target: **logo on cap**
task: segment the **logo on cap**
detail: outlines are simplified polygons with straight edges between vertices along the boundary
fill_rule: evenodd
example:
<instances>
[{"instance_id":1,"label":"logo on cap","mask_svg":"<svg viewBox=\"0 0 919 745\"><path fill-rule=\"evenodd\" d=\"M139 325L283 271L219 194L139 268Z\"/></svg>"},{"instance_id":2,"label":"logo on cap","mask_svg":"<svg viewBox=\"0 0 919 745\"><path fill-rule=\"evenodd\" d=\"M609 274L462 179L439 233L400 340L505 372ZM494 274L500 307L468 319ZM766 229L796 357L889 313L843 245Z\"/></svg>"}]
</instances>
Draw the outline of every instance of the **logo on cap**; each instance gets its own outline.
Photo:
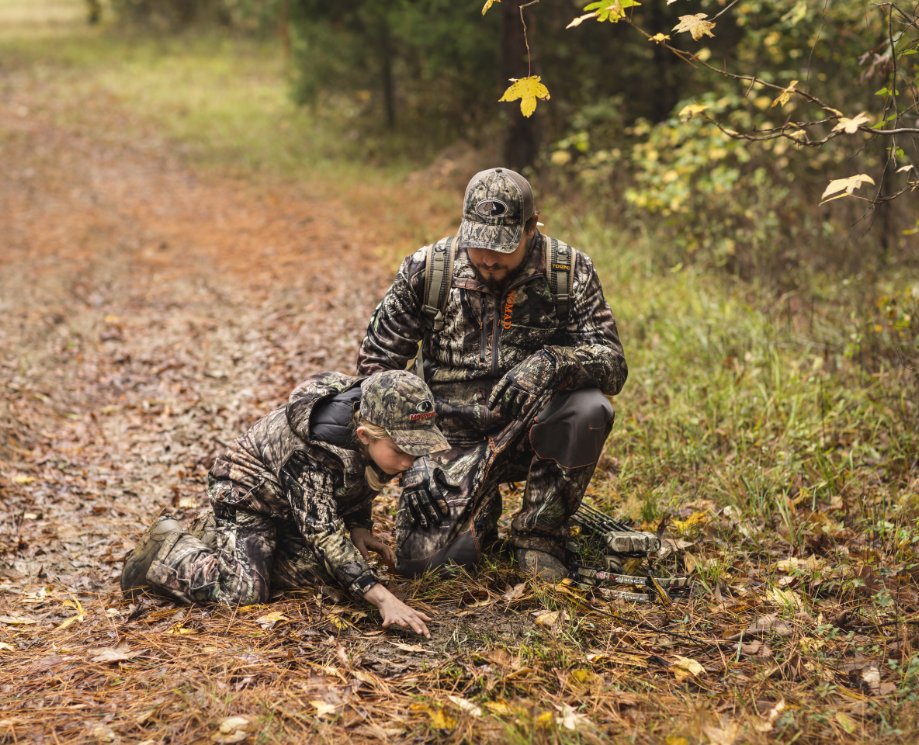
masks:
<instances>
[{"instance_id":1,"label":"logo on cap","mask_svg":"<svg viewBox=\"0 0 919 745\"><path fill-rule=\"evenodd\" d=\"M432 402L428 400L422 400L415 407L417 413L410 414L408 418L411 421L415 421L428 419L436 417L436 413Z\"/></svg>"},{"instance_id":2,"label":"logo on cap","mask_svg":"<svg viewBox=\"0 0 919 745\"><path fill-rule=\"evenodd\" d=\"M478 202L474 209L477 214L484 218L490 218L502 216L507 213L509 209L506 203L497 199L489 199Z\"/></svg>"}]
</instances>

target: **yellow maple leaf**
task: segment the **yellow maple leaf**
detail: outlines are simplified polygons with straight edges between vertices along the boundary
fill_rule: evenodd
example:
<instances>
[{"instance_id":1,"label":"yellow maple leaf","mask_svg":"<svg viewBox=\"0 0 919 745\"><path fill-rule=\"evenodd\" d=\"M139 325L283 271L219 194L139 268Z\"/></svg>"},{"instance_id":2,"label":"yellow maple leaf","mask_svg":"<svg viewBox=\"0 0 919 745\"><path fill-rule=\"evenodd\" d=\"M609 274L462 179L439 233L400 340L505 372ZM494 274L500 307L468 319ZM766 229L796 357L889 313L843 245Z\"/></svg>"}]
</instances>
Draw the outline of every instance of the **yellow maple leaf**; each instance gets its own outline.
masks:
<instances>
[{"instance_id":1,"label":"yellow maple leaf","mask_svg":"<svg viewBox=\"0 0 919 745\"><path fill-rule=\"evenodd\" d=\"M670 36L659 32L652 36L648 37L648 40L658 44L662 44L667 41L670 40Z\"/></svg>"},{"instance_id":2,"label":"yellow maple leaf","mask_svg":"<svg viewBox=\"0 0 919 745\"><path fill-rule=\"evenodd\" d=\"M688 104L682 108L678 114L678 116L682 121L686 121L703 112L708 108L707 105L701 104Z\"/></svg>"},{"instance_id":3,"label":"yellow maple leaf","mask_svg":"<svg viewBox=\"0 0 919 745\"><path fill-rule=\"evenodd\" d=\"M483 17L493 5L502 1L500 0L486 0L481 12L482 12Z\"/></svg>"},{"instance_id":4,"label":"yellow maple leaf","mask_svg":"<svg viewBox=\"0 0 919 745\"><path fill-rule=\"evenodd\" d=\"M866 114L863 112L853 118L841 117L833 129L834 132L841 130L848 134L855 134L861 125L865 124L870 121Z\"/></svg>"},{"instance_id":5,"label":"yellow maple leaf","mask_svg":"<svg viewBox=\"0 0 919 745\"><path fill-rule=\"evenodd\" d=\"M712 30L717 23L707 20L708 16L704 13L690 15L684 15L679 17L679 23L672 29L678 33L685 32L689 32L694 40L698 41L704 36L714 37Z\"/></svg>"},{"instance_id":6,"label":"yellow maple leaf","mask_svg":"<svg viewBox=\"0 0 919 745\"><path fill-rule=\"evenodd\" d=\"M875 185L873 178L866 174L858 174L847 178L831 180L822 195L821 200L821 204L851 195L865 183Z\"/></svg>"},{"instance_id":7,"label":"yellow maple leaf","mask_svg":"<svg viewBox=\"0 0 919 745\"><path fill-rule=\"evenodd\" d=\"M520 108L523 116L529 118L535 112L537 99L550 100L550 95L548 89L541 81L541 76L530 76L519 79L510 79L511 85L505 91L498 102L510 102L520 99Z\"/></svg>"},{"instance_id":8,"label":"yellow maple leaf","mask_svg":"<svg viewBox=\"0 0 919 745\"><path fill-rule=\"evenodd\" d=\"M777 106L784 107L788 102L793 92L796 92L796 85L798 84L798 80L793 80L788 86L781 91L779 95L775 98L770 106L770 108Z\"/></svg>"}]
</instances>

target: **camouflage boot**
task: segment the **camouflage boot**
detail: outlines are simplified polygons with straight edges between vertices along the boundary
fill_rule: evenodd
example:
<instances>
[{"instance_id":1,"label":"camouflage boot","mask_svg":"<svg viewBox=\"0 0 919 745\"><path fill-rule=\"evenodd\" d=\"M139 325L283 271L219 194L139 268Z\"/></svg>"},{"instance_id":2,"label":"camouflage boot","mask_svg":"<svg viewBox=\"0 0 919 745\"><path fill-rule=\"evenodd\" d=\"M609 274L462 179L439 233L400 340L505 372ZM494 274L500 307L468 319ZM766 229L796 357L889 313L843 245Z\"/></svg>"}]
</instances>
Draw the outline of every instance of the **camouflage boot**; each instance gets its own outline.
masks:
<instances>
[{"instance_id":1,"label":"camouflage boot","mask_svg":"<svg viewBox=\"0 0 919 745\"><path fill-rule=\"evenodd\" d=\"M164 543L170 537L182 532L182 526L174 519L166 515L160 515L142 537L135 548L127 555L124 568L121 576L121 587L124 594L129 596L149 585L147 574L152 564Z\"/></svg>"},{"instance_id":2,"label":"camouflage boot","mask_svg":"<svg viewBox=\"0 0 919 745\"><path fill-rule=\"evenodd\" d=\"M518 564L522 570L544 581L558 582L569 576L569 569L563 562L551 554L534 549L525 548L516 550L516 556Z\"/></svg>"}]
</instances>

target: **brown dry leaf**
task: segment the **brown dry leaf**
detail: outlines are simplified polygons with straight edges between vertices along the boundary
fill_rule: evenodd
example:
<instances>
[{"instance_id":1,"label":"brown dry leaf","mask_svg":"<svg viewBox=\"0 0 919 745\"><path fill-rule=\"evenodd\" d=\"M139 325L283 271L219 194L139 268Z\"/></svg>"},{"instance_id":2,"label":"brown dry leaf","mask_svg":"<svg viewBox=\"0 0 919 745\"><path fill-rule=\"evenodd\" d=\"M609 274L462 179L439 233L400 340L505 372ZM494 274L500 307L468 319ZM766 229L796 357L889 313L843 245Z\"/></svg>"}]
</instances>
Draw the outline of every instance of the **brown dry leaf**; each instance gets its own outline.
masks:
<instances>
[{"instance_id":1,"label":"brown dry leaf","mask_svg":"<svg viewBox=\"0 0 919 745\"><path fill-rule=\"evenodd\" d=\"M431 650L426 649L420 645L408 644L397 642L390 642L390 645L402 651L414 653L432 654Z\"/></svg>"},{"instance_id":2,"label":"brown dry leaf","mask_svg":"<svg viewBox=\"0 0 919 745\"><path fill-rule=\"evenodd\" d=\"M693 659L677 655L674 660L670 665L671 670L679 683L689 677L697 677L701 675L705 672L705 668L697 661Z\"/></svg>"},{"instance_id":3,"label":"brown dry leaf","mask_svg":"<svg viewBox=\"0 0 919 745\"><path fill-rule=\"evenodd\" d=\"M777 614L771 613L758 618L740 634L736 634L729 639L736 640L749 635L761 635L769 633L784 637L792 635L792 629L790 625L783 620L778 618Z\"/></svg>"},{"instance_id":4,"label":"brown dry leaf","mask_svg":"<svg viewBox=\"0 0 919 745\"><path fill-rule=\"evenodd\" d=\"M338 707L336 705L328 703L322 700L313 700L309 702L315 709L317 718L322 718L327 717L336 713Z\"/></svg>"},{"instance_id":5,"label":"brown dry leaf","mask_svg":"<svg viewBox=\"0 0 919 745\"><path fill-rule=\"evenodd\" d=\"M241 742L250 736L254 727L253 723L248 717L242 716L231 716L222 720L218 727L218 732L212 736L212 741L224 745Z\"/></svg>"},{"instance_id":6,"label":"brown dry leaf","mask_svg":"<svg viewBox=\"0 0 919 745\"><path fill-rule=\"evenodd\" d=\"M93 727L90 733L94 740L101 743L110 742L114 742L117 740L117 736L113 730L109 727L104 725L98 725Z\"/></svg>"},{"instance_id":7,"label":"brown dry leaf","mask_svg":"<svg viewBox=\"0 0 919 745\"><path fill-rule=\"evenodd\" d=\"M520 667L520 659L512 655L503 648L496 648L489 651L486 657L490 662L502 668L516 669Z\"/></svg>"},{"instance_id":8,"label":"brown dry leaf","mask_svg":"<svg viewBox=\"0 0 919 745\"><path fill-rule=\"evenodd\" d=\"M876 664L865 668L861 672L861 679L864 689L874 695L879 695L881 688L880 672Z\"/></svg>"},{"instance_id":9,"label":"brown dry leaf","mask_svg":"<svg viewBox=\"0 0 919 745\"><path fill-rule=\"evenodd\" d=\"M557 629L567 618L567 613L563 610L558 611L537 611L533 614L535 617L534 623L539 626L543 626L552 629Z\"/></svg>"},{"instance_id":10,"label":"brown dry leaf","mask_svg":"<svg viewBox=\"0 0 919 745\"><path fill-rule=\"evenodd\" d=\"M483 713L481 708L479 706L468 700L458 696L448 695L447 698L459 708L463 711L474 717L481 717Z\"/></svg>"},{"instance_id":11,"label":"brown dry leaf","mask_svg":"<svg viewBox=\"0 0 919 745\"><path fill-rule=\"evenodd\" d=\"M132 659L142 654L142 651L132 650L125 644L121 644L117 647L108 647L89 650L94 656L90 658L90 662L103 663L113 663Z\"/></svg>"},{"instance_id":12,"label":"brown dry leaf","mask_svg":"<svg viewBox=\"0 0 919 745\"><path fill-rule=\"evenodd\" d=\"M791 557L777 562L776 567L779 571L788 572L800 571L805 572L814 572L822 568L824 564L823 560L812 554L804 559L799 559L795 557Z\"/></svg>"},{"instance_id":13,"label":"brown dry leaf","mask_svg":"<svg viewBox=\"0 0 919 745\"><path fill-rule=\"evenodd\" d=\"M11 625L30 625L38 623L35 619L22 616L18 616L0 615L0 623Z\"/></svg>"},{"instance_id":14,"label":"brown dry leaf","mask_svg":"<svg viewBox=\"0 0 919 745\"><path fill-rule=\"evenodd\" d=\"M787 706L783 698L772 707L763 721L754 724L754 729L758 732L765 733L769 732L773 729L775 722Z\"/></svg>"},{"instance_id":15,"label":"brown dry leaf","mask_svg":"<svg viewBox=\"0 0 919 745\"><path fill-rule=\"evenodd\" d=\"M803 607L803 601L800 595L794 591L789 589L773 588L766 593L767 599L783 607L797 611Z\"/></svg>"},{"instance_id":16,"label":"brown dry leaf","mask_svg":"<svg viewBox=\"0 0 919 745\"><path fill-rule=\"evenodd\" d=\"M740 724L737 722L729 722L721 727L708 726L703 729L709 740L710 745L734 745L740 734Z\"/></svg>"},{"instance_id":17,"label":"brown dry leaf","mask_svg":"<svg viewBox=\"0 0 919 745\"><path fill-rule=\"evenodd\" d=\"M270 629L279 623L289 620L284 614L279 611L273 611L256 619L256 622L264 629Z\"/></svg>"},{"instance_id":18,"label":"brown dry leaf","mask_svg":"<svg viewBox=\"0 0 919 745\"><path fill-rule=\"evenodd\" d=\"M526 590L526 582L522 582L515 585L504 593L502 597L505 601L510 602L522 598Z\"/></svg>"}]
</instances>

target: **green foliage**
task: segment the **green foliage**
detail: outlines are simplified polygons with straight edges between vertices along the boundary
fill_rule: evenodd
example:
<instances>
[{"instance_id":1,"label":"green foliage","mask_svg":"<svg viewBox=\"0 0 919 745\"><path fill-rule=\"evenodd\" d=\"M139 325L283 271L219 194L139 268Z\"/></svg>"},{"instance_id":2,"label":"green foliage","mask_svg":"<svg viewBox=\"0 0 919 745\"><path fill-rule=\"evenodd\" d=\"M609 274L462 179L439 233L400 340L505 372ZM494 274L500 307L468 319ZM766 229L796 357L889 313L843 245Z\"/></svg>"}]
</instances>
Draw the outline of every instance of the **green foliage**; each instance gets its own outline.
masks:
<instances>
[{"instance_id":1,"label":"green foliage","mask_svg":"<svg viewBox=\"0 0 919 745\"><path fill-rule=\"evenodd\" d=\"M412 139L412 148L416 155L433 152L456 139L468 129L480 126L500 93L496 71L499 48L482 28L477 7L443 0L436 0L422 5L404 0L368 0L346 4L331 4L316 0L299 3L292 17L294 40L294 88L296 100L315 106L334 106L346 114L361 133L382 131L387 122Z\"/></svg>"}]
</instances>

